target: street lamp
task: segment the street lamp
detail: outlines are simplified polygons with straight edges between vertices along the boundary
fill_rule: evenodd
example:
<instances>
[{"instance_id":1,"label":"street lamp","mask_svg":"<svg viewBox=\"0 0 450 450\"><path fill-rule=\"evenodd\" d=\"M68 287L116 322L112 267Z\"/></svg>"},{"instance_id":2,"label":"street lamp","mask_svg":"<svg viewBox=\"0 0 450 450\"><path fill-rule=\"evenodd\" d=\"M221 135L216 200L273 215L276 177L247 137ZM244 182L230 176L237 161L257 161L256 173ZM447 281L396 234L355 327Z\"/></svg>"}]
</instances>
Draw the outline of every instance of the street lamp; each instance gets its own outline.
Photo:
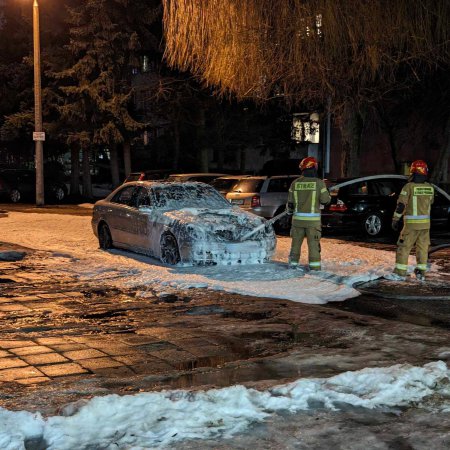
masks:
<instances>
[{"instance_id":1,"label":"street lamp","mask_svg":"<svg viewBox=\"0 0 450 450\"><path fill-rule=\"evenodd\" d=\"M35 142L35 159L36 181L36 206L44 206L44 195L43 150L43 142L45 139L45 134L42 129L42 108L41 85L40 51L39 20L39 8L38 1L34 0L33 7L33 33L34 55L34 84L35 106L35 131L33 134L33 139Z\"/></svg>"}]
</instances>

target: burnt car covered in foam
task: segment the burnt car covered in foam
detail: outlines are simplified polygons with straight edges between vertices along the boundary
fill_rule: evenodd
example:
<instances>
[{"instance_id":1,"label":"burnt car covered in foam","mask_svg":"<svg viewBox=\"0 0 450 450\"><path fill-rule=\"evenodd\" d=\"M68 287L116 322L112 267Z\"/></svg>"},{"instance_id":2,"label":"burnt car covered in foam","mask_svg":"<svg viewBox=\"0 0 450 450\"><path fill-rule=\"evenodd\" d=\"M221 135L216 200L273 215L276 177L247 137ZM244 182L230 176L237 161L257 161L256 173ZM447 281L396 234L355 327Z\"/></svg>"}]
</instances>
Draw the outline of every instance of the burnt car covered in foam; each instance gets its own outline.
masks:
<instances>
[{"instance_id":1,"label":"burnt car covered in foam","mask_svg":"<svg viewBox=\"0 0 450 450\"><path fill-rule=\"evenodd\" d=\"M246 239L242 238L256 228L264 223L264 219L232 206L212 187L204 183L192 182L191 183L138 181L124 184L111 193L108 197L96 203L93 210L92 227L102 249L116 247L155 257L167 264L203 265L210 264L249 264L262 263L271 259L276 243L275 235L272 226L263 227L255 234Z\"/></svg>"}]
</instances>

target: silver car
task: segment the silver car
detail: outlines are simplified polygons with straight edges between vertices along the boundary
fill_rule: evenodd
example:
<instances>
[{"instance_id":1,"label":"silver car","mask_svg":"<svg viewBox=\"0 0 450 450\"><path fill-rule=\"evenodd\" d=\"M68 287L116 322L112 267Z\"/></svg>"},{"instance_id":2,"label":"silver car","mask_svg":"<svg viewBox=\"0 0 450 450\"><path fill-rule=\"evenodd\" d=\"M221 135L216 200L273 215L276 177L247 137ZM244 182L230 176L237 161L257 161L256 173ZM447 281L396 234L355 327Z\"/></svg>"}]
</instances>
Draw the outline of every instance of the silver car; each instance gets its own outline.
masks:
<instances>
[{"instance_id":1,"label":"silver car","mask_svg":"<svg viewBox=\"0 0 450 450\"><path fill-rule=\"evenodd\" d=\"M96 203L93 210L92 227L102 249L118 247L155 257L167 264L245 264L261 263L270 260L276 244L275 234L271 226L261 227L255 235L245 238L251 231L264 224L265 220L234 207L228 202L212 187L204 183L190 182L186 183L139 181L124 184L111 193L107 198Z\"/></svg>"},{"instance_id":2,"label":"silver car","mask_svg":"<svg viewBox=\"0 0 450 450\"><path fill-rule=\"evenodd\" d=\"M262 217L270 219L285 210L287 201L289 188L294 180L301 175L285 175L283 176L255 176L244 178L237 183L233 188L233 190L226 195L226 199L230 201L232 205L236 205L247 211ZM290 218L286 216L276 223L277 227L279 231L284 231L290 228Z\"/></svg>"}]
</instances>

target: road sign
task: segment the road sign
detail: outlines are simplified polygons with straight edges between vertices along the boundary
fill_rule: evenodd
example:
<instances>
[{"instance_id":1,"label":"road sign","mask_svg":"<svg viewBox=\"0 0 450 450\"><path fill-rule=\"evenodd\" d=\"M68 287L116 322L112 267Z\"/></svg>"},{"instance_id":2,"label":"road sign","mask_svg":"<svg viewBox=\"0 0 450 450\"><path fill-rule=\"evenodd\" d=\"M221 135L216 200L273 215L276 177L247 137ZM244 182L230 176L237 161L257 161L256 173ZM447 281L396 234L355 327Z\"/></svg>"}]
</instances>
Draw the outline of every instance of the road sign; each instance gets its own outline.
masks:
<instances>
[{"instance_id":1,"label":"road sign","mask_svg":"<svg viewBox=\"0 0 450 450\"><path fill-rule=\"evenodd\" d=\"M33 141L45 141L45 132L33 132Z\"/></svg>"}]
</instances>

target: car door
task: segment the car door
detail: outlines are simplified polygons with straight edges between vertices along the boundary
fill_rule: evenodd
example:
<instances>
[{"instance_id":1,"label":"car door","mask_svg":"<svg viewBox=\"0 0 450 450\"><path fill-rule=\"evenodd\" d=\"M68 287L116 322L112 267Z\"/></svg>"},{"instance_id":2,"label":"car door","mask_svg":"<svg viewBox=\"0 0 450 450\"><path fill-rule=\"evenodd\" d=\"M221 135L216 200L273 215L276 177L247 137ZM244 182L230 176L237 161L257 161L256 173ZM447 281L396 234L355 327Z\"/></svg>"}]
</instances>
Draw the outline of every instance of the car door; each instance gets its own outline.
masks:
<instances>
[{"instance_id":1,"label":"car door","mask_svg":"<svg viewBox=\"0 0 450 450\"><path fill-rule=\"evenodd\" d=\"M153 235L154 229L153 223L154 223L156 214L152 206L152 200L148 188L144 186L137 188L133 195L134 196L133 207L128 213L129 217L131 231L134 235L129 238L135 243L135 247L141 252L147 254L154 255Z\"/></svg>"},{"instance_id":2,"label":"car door","mask_svg":"<svg viewBox=\"0 0 450 450\"><path fill-rule=\"evenodd\" d=\"M130 221L131 213L133 209L133 203L134 199L133 195L136 190L136 186L127 186L117 192L111 200L111 205L108 211L107 221L112 235L113 242L128 246L132 245L132 235L130 228L134 225Z\"/></svg>"},{"instance_id":3,"label":"car door","mask_svg":"<svg viewBox=\"0 0 450 450\"><path fill-rule=\"evenodd\" d=\"M376 211L378 211L379 207L376 196L373 191L374 187L372 183L365 179L358 179L339 189L338 197L346 207L346 212L345 217L347 222L355 222L359 223L366 218L369 213Z\"/></svg>"},{"instance_id":4,"label":"car door","mask_svg":"<svg viewBox=\"0 0 450 450\"><path fill-rule=\"evenodd\" d=\"M32 199L35 194L35 188L36 182L35 173L32 171L23 171L19 173L17 186L23 197L24 198Z\"/></svg>"},{"instance_id":5,"label":"car door","mask_svg":"<svg viewBox=\"0 0 450 450\"><path fill-rule=\"evenodd\" d=\"M266 213L265 217L273 217L280 209L284 210L287 202L289 189L292 183L297 177L278 177L276 178L271 178L268 184L266 193L262 197L261 204L264 209Z\"/></svg>"},{"instance_id":6,"label":"car door","mask_svg":"<svg viewBox=\"0 0 450 450\"><path fill-rule=\"evenodd\" d=\"M377 194L377 203L379 206L379 210L383 213L386 218L391 219L395 211L399 192L399 185L402 185L397 180L386 178L381 179L373 180L369 183L373 184L373 189L376 196Z\"/></svg>"}]
</instances>

